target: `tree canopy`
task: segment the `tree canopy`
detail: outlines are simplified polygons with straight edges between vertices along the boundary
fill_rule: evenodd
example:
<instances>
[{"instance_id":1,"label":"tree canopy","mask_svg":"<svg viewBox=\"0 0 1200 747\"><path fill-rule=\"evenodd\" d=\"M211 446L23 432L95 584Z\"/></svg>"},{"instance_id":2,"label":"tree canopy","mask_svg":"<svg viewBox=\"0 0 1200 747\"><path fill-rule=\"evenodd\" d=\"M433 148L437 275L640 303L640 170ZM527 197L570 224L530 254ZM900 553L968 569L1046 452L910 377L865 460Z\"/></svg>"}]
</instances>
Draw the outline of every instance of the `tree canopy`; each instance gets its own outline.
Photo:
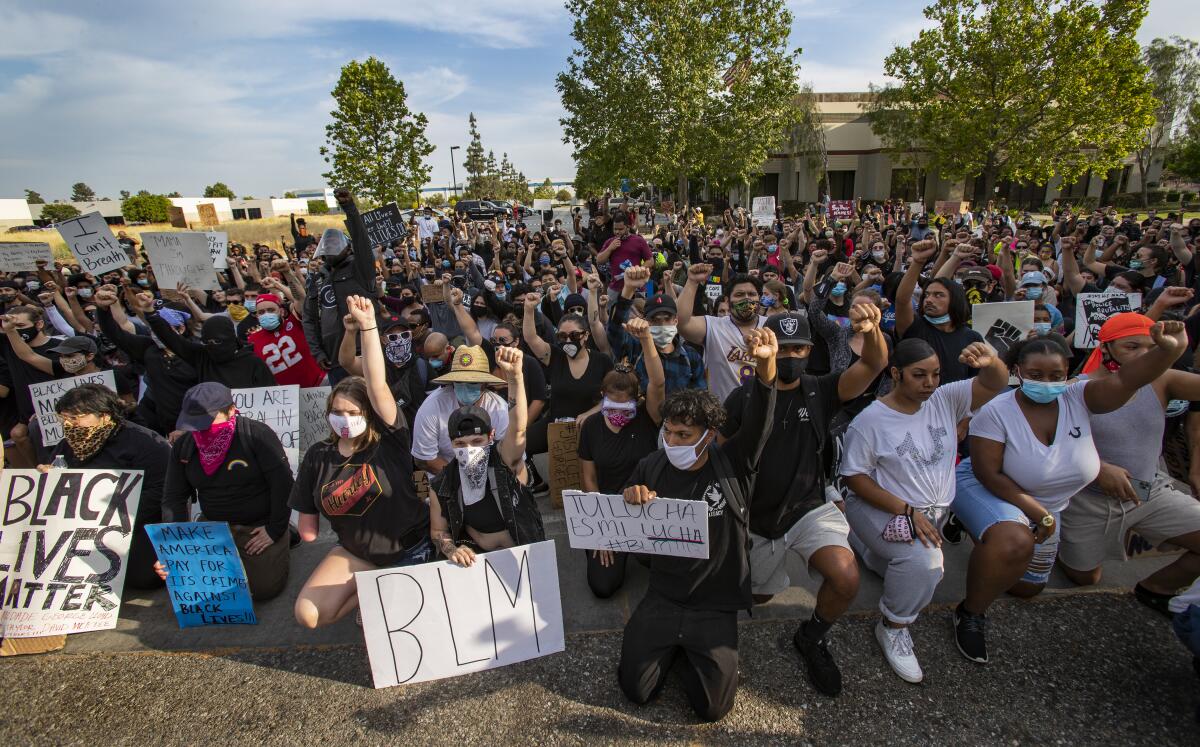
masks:
<instances>
[{"instance_id":1,"label":"tree canopy","mask_svg":"<svg viewBox=\"0 0 1200 747\"><path fill-rule=\"evenodd\" d=\"M235 199L235 194L231 188L223 182L219 181L206 187L203 192L203 197L210 198L220 198Z\"/></svg>"},{"instance_id":2,"label":"tree canopy","mask_svg":"<svg viewBox=\"0 0 1200 747\"><path fill-rule=\"evenodd\" d=\"M998 179L1044 184L1057 174L1068 184L1092 169L1103 172L1116 167L1138 144L1154 118L1154 102L1135 36L1148 8L1148 0L937 0L923 12L935 24L907 46L896 47L886 59L884 73L900 82L879 90L871 112L873 127L888 147L922 153L924 165L949 178L984 176L985 193L989 198Z\"/></svg>"},{"instance_id":3,"label":"tree canopy","mask_svg":"<svg viewBox=\"0 0 1200 747\"><path fill-rule=\"evenodd\" d=\"M784 0L689 0L567 0L576 45L555 84L568 115L562 120L565 142L572 146L577 167L576 188L581 193L617 188L622 178L648 183L674 184L681 193L688 178L705 177L718 186L744 183L787 138L789 130L798 122L796 105L799 50L787 48L792 18Z\"/></svg>"},{"instance_id":4,"label":"tree canopy","mask_svg":"<svg viewBox=\"0 0 1200 747\"><path fill-rule=\"evenodd\" d=\"M94 201L96 198L96 193L86 184L82 182L77 182L72 187L71 201L76 202Z\"/></svg>"},{"instance_id":5,"label":"tree canopy","mask_svg":"<svg viewBox=\"0 0 1200 747\"><path fill-rule=\"evenodd\" d=\"M409 111L404 84L395 78L383 62L370 56L365 62L351 61L342 68L339 80L331 93L338 107L330 114L333 120L326 128L326 145L320 148L320 153L331 168L322 175L327 183L343 187L375 204L391 203L406 204L416 200L420 189L429 180L430 166L423 160L435 150L425 137L427 119L424 114Z\"/></svg>"},{"instance_id":6,"label":"tree canopy","mask_svg":"<svg viewBox=\"0 0 1200 747\"><path fill-rule=\"evenodd\" d=\"M25 191L25 199L28 204L44 204L45 202L44 198L36 191L27 188Z\"/></svg>"},{"instance_id":7,"label":"tree canopy","mask_svg":"<svg viewBox=\"0 0 1200 747\"><path fill-rule=\"evenodd\" d=\"M80 211L72 205L67 203L51 203L49 204L43 204L41 215L42 220L52 223L56 223L70 219L81 215Z\"/></svg>"},{"instance_id":8,"label":"tree canopy","mask_svg":"<svg viewBox=\"0 0 1200 747\"><path fill-rule=\"evenodd\" d=\"M169 221L169 211L172 205L170 201L166 196L152 194L142 189L136 195L129 197L122 201L121 212L126 221L142 221L152 223L160 223Z\"/></svg>"}]
</instances>

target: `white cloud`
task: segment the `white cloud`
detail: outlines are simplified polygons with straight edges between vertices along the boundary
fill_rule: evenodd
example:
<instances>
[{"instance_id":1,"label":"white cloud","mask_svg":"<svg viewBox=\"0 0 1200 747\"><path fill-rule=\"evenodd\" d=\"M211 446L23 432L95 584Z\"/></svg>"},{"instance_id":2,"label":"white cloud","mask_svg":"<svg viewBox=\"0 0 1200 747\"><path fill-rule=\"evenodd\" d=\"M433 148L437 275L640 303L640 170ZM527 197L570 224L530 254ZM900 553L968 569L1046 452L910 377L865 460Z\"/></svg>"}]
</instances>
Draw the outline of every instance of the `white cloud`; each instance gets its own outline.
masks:
<instances>
[{"instance_id":1,"label":"white cloud","mask_svg":"<svg viewBox=\"0 0 1200 747\"><path fill-rule=\"evenodd\" d=\"M62 14L45 12L23 12L14 8L0 6L0 16L3 20L4 42L0 46L0 59L7 58L19 59L53 54L71 49L83 41L88 26L82 19Z\"/></svg>"},{"instance_id":2,"label":"white cloud","mask_svg":"<svg viewBox=\"0 0 1200 747\"><path fill-rule=\"evenodd\" d=\"M409 106L414 109L435 108L460 96L469 88L469 82L467 76L443 66L436 66L413 72L393 71L394 75L403 82L409 99Z\"/></svg>"}]
</instances>

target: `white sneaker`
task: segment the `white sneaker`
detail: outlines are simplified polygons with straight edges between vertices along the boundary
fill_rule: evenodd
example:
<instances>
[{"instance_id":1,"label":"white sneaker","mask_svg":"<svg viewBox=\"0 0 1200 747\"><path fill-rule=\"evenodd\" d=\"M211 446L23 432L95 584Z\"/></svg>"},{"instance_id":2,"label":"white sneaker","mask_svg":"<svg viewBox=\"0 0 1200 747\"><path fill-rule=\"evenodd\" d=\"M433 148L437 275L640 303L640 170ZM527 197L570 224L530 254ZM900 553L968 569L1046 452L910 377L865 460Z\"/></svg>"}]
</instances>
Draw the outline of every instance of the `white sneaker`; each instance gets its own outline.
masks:
<instances>
[{"instance_id":1,"label":"white sneaker","mask_svg":"<svg viewBox=\"0 0 1200 747\"><path fill-rule=\"evenodd\" d=\"M886 626L881 619L875 629L875 636L884 653L886 660L899 677L910 683L920 683L923 679L923 672L915 655L912 640L907 627L903 628L893 628Z\"/></svg>"}]
</instances>

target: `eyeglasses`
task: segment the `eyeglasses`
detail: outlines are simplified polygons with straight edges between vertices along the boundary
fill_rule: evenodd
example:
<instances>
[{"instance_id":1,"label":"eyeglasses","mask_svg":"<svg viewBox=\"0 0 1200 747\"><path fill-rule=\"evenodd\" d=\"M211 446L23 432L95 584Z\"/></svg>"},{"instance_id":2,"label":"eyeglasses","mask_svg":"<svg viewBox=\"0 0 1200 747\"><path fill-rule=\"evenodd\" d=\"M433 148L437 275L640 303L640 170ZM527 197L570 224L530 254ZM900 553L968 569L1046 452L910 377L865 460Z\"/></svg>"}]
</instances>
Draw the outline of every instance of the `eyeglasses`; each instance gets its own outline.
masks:
<instances>
[{"instance_id":1,"label":"eyeglasses","mask_svg":"<svg viewBox=\"0 0 1200 747\"><path fill-rule=\"evenodd\" d=\"M515 343L515 339L509 338L491 338L491 343L496 346L509 346Z\"/></svg>"},{"instance_id":2,"label":"eyeglasses","mask_svg":"<svg viewBox=\"0 0 1200 747\"><path fill-rule=\"evenodd\" d=\"M586 334L585 332L578 331L568 333L560 332L556 334L556 340L561 343L570 341L571 342L579 343L583 340Z\"/></svg>"}]
</instances>

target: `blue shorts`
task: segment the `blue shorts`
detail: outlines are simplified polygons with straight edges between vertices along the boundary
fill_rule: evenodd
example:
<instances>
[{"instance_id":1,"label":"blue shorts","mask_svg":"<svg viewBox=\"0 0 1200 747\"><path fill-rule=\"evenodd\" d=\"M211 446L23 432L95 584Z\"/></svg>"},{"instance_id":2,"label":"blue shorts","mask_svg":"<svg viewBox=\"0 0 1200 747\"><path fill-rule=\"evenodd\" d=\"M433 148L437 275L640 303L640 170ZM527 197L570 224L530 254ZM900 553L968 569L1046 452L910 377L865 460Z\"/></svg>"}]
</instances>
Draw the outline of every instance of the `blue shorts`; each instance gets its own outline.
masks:
<instances>
[{"instance_id":1,"label":"blue shorts","mask_svg":"<svg viewBox=\"0 0 1200 747\"><path fill-rule=\"evenodd\" d=\"M956 469L956 494L950 509L977 542L991 526L1003 521L1010 521L1032 529L1029 519L1018 507L995 496L980 483L973 473L970 459L961 462ZM1027 569L1021 580L1036 585L1046 584L1058 552L1061 522L1059 512L1052 512L1055 519L1055 532L1042 543L1035 545L1033 556Z\"/></svg>"}]
</instances>

